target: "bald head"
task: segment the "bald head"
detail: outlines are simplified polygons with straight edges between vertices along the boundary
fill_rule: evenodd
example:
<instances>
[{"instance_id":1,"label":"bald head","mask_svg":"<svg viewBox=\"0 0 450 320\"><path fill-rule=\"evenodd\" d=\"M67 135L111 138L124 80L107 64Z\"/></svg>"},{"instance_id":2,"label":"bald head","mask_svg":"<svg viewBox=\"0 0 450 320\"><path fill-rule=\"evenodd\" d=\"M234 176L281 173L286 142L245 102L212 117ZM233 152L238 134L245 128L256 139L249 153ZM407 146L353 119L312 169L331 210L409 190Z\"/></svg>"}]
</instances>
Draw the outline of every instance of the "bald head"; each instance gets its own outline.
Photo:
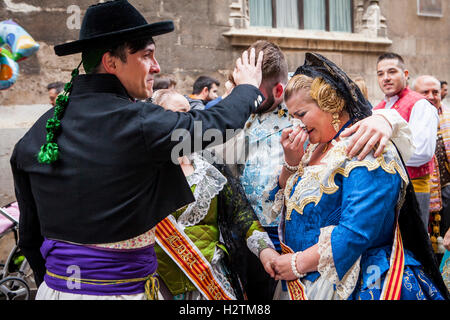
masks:
<instances>
[{"instance_id":1,"label":"bald head","mask_svg":"<svg viewBox=\"0 0 450 320\"><path fill-rule=\"evenodd\" d=\"M435 106L438 108L441 106L441 85L439 80L432 76L428 75L424 75L418 77L413 84L413 90L421 94Z\"/></svg>"}]
</instances>

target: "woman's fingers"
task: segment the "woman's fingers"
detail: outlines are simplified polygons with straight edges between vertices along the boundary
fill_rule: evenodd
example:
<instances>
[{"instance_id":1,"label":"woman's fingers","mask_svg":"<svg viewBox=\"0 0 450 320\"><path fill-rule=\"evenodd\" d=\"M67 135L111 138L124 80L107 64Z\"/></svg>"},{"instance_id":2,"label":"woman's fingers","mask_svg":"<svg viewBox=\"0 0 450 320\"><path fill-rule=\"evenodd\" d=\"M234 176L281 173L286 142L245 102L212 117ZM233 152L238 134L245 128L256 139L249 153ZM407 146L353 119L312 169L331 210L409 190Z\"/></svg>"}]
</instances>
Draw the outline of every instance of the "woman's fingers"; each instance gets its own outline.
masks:
<instances>
[{"instance_id":1,"label":"woman's fingers","mask_svg":"<svg viewBox=\"0 0 450 320\"><path fill-rule=\"evenodd\" d=\"M287 128L282 131L281 140L282 143L286 141L287 140L289 140L290 136L293 131L293 129L291 128Z\"/></svg>"}]
</instances>

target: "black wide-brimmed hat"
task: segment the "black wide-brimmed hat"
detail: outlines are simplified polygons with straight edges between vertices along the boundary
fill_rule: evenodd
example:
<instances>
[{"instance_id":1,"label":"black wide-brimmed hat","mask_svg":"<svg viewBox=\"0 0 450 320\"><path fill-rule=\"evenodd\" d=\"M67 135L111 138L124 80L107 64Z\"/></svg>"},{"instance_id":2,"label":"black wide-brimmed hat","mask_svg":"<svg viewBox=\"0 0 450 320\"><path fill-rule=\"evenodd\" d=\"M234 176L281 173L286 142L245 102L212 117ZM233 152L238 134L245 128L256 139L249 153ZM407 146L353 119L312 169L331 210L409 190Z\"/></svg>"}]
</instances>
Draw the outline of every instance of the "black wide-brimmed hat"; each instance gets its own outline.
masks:
<instances>
[{"instance_id":1,"label":"black wide-brimmed hat","mask_svg":"<svg viewBox=\"0 0 450 320\"><path fill-rule=\"evenodd\" d=\"M143 16L126 0L115 0L90 6L87 10L83 20L79 36L79 40L55 46L55 53L59 56L69 55L82 52L89 49L103 48L121 44L126 41L135 40L156 36L174 31L174 25L172 21L163 21L149 24Z\"/></svg>"}]
</instances>

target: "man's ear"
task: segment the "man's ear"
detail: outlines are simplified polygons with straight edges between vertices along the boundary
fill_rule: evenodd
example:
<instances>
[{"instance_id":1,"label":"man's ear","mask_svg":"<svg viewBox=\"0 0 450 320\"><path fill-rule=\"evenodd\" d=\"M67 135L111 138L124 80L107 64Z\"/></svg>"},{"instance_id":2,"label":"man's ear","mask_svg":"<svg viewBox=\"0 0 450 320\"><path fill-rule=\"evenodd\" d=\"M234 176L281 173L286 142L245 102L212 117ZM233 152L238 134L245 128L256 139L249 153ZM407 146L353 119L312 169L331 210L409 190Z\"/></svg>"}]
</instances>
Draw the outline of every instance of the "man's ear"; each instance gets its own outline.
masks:
<instances>
[{"instance_id":1,"label":"man's ear","mask_svg":"<svg viewBox=\"0 0 450 320\"><path fill-rule=\"evenodd\" d=\"M103 67L106 72L107 73L112 74L116 74L117 70L117 58L113 56L112 56L110 52L106 52L102 57L102 58L101 62Z\"/></svg>"},{"instance_id":2,"label":"man's ear","mask_svg":"<svg viewBox=\"0 0 450 320\"><path fill-rule=\"evenodd\" d=\"M208 87L204 87L200 94L203 98L207 98L209 94L209 90Z\"/></svg>"},{"instance_id":3,"label":"man's ear","mask_svg":"<svg viewBox=\"0 0 450 320\"><path fill-rule=\"evenodd\" d=\"M409 71L410 70L406 69L405 68L404 73L406 81L410 80L409 79Z\"/></svg>"},{"instance_id":4,"label":"man's ear","mask_svg":"<svg viewBox=\"0 0 450 320\"><path fill-rule=\"evenodd\" d=\"M283 98L284 89L283 85L279 82L273 87L272 91L274 98L278 100L278 99Z\"/></svg>"}]
</instances>

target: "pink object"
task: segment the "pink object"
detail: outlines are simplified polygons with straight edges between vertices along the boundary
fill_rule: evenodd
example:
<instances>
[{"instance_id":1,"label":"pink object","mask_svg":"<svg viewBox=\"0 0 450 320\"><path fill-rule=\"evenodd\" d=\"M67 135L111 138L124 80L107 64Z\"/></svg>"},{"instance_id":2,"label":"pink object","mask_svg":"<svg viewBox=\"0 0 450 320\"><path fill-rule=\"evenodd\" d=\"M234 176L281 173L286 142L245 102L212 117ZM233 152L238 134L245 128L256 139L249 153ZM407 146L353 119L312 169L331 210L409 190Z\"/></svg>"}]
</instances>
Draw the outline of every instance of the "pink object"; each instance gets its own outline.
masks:
<instances>
[{"instance_id":1,"label":"pink object","mask_svg":"<svg viewBox=\"0 0 450 320\"><path fill-rule=\"evenodd\" d=\"M16 220L19 221L20 212L19 210L18 203L16 202L14 203L13 203L7 207L1 208L5 211L12 217ZM0 235L9 229L13 226L13 223L0 212Z\"/></svg>"}]
</instances>

